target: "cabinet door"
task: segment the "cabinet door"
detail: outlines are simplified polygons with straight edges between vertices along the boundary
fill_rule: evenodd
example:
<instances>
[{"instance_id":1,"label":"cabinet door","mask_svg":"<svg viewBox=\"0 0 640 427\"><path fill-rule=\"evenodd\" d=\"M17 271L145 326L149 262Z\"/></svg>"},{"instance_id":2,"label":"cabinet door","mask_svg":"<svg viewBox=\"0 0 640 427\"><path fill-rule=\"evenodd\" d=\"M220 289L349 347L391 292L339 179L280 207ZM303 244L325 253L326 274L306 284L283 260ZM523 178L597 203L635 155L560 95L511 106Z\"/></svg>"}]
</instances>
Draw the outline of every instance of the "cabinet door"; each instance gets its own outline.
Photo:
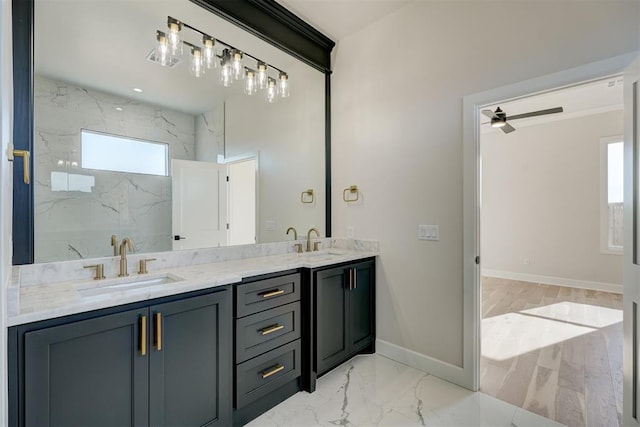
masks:
<instances>
[{"instance_id":1,"label":"cabinet door","mask_svg":"<svg viewBox=\"0 0 640 427\"><path fill-rule=\"evenodd\" d=\"M315 316L316 334L316 368L319 375L346 358L349 352L349 341L347 324L348 314L348 294L345 290L345 278L348 271L344 268L340 267L317 272L315 284L316 310Z\"/></svg>"},{"instance_id":2,"label":"cabinet door","mask_svg":"<svg viewBox=\"0 0 640 427\"><path fill-rule=\"evenodd\" d=\"M232 400L231 359L232 347L231 324L231 301L229 289L211 294L150 307L151 322L150 353L150 408L150 425L155 426L195 426L230 425Z\"/></svg>"},{"instance_id":3,"label":"cabinet door","mask_svg":"<svg viewBox=\"0 0 640 427\"><path fill-rule=\"evenodd\" d=\"M349 334L351 347L350 352L357 352L372 342L375 336L375 305L374 290L375 292L374 279L375 272L373 262L366 262L357 264L352 267L353 283L351 290L347 290L349 293Z\"/></svg>"},{"instance_id":4,"label":"cabinet door","mask_svg":"<svg viewBox=\"0 0 640 427\"><path fill-rule=\"evenodd\" d=\"M140 309L25 333L25 426L148 426L148 357L141 354L141 335L142 319L147 313L147 309Z\"/></svg>"}]
</instances>

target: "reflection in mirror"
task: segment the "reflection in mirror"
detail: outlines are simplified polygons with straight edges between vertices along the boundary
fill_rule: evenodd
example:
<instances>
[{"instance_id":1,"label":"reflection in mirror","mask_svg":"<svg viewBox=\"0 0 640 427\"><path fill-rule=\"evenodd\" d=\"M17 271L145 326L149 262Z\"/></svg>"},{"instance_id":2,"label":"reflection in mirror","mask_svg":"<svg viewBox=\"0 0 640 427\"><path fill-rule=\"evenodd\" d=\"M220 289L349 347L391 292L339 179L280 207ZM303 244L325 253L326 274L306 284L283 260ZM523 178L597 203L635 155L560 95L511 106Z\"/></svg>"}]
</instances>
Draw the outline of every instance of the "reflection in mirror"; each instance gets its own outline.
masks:
<instances>
[{"instance_id":1,"label":"reflection in mirror","mask_svg":"<svg viewBox=\"0 0 640 427\"><path fill-rule=\"evenodd\" d=\"M324 225L324 75L318 71L188 1L61 1L35 0L34 94L35 208L35 262L43 262L113 255L110 236L132 237L138 253L287 240L286 229L291 225L301 232ZM175 17L288 73L291 96L268 103L266 91L245 95L245 82L238 80L229 87L220 86L220 69L206 69L199 79L189 73L191 48L163 66L153 61L157 42L157 31L167 31L167 16ZM181 38L194 45L202 44L202 35L183 27ZM314 203L301 203L301 192L314 189ZM257 70L257 62L246 54L242 65ZM279 72L269 68L269 75L277 81ZM224 53L219 45L217 55Z\"/></svg>"}]
</instances>

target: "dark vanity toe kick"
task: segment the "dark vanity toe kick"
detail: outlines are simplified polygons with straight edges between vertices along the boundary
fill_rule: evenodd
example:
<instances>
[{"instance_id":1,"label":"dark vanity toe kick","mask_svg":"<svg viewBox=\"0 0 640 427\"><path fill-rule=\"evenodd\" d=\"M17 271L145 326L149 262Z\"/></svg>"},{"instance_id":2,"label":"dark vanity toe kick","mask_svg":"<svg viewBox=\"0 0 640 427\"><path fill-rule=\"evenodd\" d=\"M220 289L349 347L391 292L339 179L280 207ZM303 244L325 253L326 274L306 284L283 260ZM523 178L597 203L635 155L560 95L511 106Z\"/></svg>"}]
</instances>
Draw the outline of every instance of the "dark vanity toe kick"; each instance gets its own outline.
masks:
<instances>
[{"instance_id":1,"label":"dark vanity toe kick","mask_svg":"<svg viewBox=\"0 0 640 427\"><path fill-rule=\"evenodd\" d=\"M300 339L290 343L236 366L236 408L238 409L276 390L281 386L300 376L301 350Z\"/></svg>"}]
</instances>

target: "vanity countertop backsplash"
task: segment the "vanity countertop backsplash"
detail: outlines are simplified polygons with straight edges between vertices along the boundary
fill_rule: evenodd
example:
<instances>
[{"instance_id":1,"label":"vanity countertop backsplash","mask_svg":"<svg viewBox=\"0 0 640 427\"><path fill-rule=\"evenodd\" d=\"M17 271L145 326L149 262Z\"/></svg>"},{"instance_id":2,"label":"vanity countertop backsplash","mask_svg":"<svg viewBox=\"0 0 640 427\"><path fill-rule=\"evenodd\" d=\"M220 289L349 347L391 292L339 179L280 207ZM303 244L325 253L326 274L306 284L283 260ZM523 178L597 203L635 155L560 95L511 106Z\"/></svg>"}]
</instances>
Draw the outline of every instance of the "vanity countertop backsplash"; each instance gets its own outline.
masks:
<instances>
[{"instance_id":1,"label":"vanity countertop backsplash","mask_svg":"<svg viewBox=\"0 0 640 427\"><path fill-rule=\"evenodd\" d=\"M319 240L324 248L317 252L296 253L292 242L287 242L154 253L138 254L132 253L127 256L129 277L118 277L119 256L82 260L13 266L12 281L8 289L8 322L11 326L140 301L240 282L244 278L300 268L316 268L375 256L379 254L379 242L349 239L325 238ZM104 263L104 280L92 280L96 270L84 266ZM148 274L138 274L139 260L156 258L148 262ZM305 244L304 239L297 242Z\"/></svg>"}]
</instances>

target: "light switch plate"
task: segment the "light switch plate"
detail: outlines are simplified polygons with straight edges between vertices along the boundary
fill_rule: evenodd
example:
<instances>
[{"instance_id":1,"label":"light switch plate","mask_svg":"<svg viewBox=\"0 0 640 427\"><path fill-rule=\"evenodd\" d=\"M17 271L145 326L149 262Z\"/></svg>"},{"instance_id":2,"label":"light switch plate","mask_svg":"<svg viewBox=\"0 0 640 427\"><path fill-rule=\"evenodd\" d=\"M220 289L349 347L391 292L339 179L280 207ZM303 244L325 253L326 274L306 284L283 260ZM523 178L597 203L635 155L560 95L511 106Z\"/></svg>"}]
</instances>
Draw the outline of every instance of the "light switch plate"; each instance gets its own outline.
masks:
<instances>
[{"instance_id":1,"label":"light switch plate","mask_svg":"<svg viewBox=\"0 0 640 427\"><path fill-rule=\"evenodd\" d=\"M266 220L265 223L265 230L268 231L275 231L276 227L276 223L275 220Z\"/></svg>"},{"instance_id":2,"label":"light switch plate","mask_svg":"<svg viewBox=\"0 0 640 427\"><path fill-rule=\"evenodd\" d=\"M439 241L440 234L439 233L439 225L418 225L418 239L420 240Z\"/></svg>"}]
</instances>

